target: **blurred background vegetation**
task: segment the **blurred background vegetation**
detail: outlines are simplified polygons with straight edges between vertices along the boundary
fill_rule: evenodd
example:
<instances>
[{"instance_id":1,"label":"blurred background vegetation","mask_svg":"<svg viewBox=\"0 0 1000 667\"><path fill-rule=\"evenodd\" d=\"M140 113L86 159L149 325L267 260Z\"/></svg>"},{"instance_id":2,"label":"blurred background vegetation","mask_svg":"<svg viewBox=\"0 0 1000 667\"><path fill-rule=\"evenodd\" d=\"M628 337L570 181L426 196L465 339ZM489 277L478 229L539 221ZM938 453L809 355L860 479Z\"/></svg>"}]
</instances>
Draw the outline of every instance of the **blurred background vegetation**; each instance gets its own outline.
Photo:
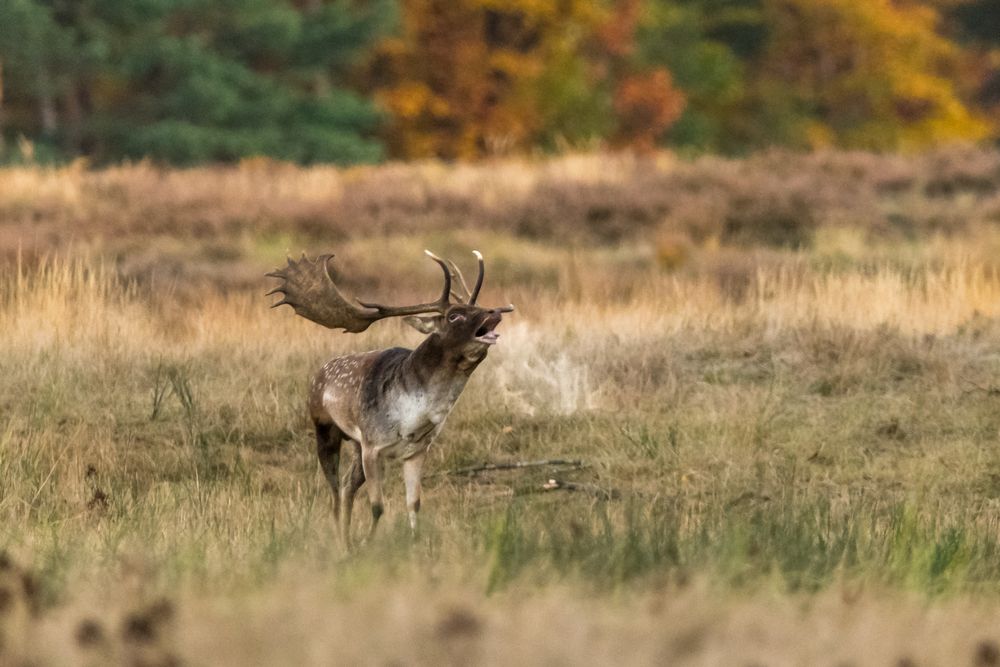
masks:
<instances>
[{"instance_id":1,"label":"blurred background vegetation","mask_svg":"<svg viewBox=\"0 0 1000 667\"><path fill-rule=\"evenodd\" d=\"M1000 10L996 0L0 0L0 572L0 665L546 664L1000 665ZM333 539L332 507L302 397L311 373L330 356L420 340L389 322L362 336L336 335L268 304L264 274L291 253L336 250L335 278L346 294L388 303L424 302L441 278L420 251L429 247L470 267L476 246L488 256L483 303L516 303L498 349L471 381L432 454L421 532L414 540L406 521L398 469L388 469L386 530L363 549L344 553ZM545 459L582 462L467 475L470 466Z\"/></svg>"},{"instance_id":2,"label":"blurred background vegetation","mask_svg":"<svg viewBox=\"0 0 1000 667\"><path fill-rule=\"evenodd\" d=\"M0 6L0 162L59 161L82 156L97 164L145 158L176 166L264 156L304 163L327 162L346 164L417 158L471 159L500 154L616 147L742 154L773 145L802 149L836 147L905 151L953 141L995 141L1000 129L1000 2L993 0L406 0L6 0Z\"/></svg>"}]
</instances>

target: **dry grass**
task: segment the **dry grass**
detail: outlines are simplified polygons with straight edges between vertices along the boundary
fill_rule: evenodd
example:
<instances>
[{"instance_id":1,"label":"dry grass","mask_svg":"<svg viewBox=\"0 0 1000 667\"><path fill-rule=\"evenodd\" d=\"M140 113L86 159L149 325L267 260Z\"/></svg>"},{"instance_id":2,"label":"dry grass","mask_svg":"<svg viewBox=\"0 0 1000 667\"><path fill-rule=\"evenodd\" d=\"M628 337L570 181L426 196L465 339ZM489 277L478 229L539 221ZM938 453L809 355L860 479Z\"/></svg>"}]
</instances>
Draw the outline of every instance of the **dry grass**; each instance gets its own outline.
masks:
<instances>
[{"instance_id":1,"label":"dry grass","mask_svg":"<svg viewBox=\"0 0 1000 667\"><path fill-rule=\"evenodd\" d=\"M431 458L422 533L413 541L400 508L398 469L390 467L388 523L375 543L345 556L333 540L328 491L317 469L302 402L306 378L328 355L419 340L395 323L384 323L361 337L334 334L267 307L260 275L282 252L274 238L298 238L293 225L276 237L241 231L248 292L210 272L214 236L193 247L187 226L171 236L139 234L121 242L175 249L180 270L171 279L139 276L127 269L138 254L115 255L112 240L94 241L86 258L10 261L0 271L0 545L13 559L0 568L0 663L25 656L43 664L276 664L469 664L620 662L636 664L996 664L1000 605L1000 411L1000 358L998 236L985 226L949 234L922 233L907 243L880 241L858 226L823 222L798 250L693 241L680 264L660 265L653 235L638 233L613 247L588 242L572 248L502 229L357 233L333 243L349 286L392 302L432 291L438 277L419 251L427 243L452 255L478 244L488 255L488 301L515 301L519 310L502 324L502 342L474 377ZM442 472L484 460L583 458L586 468L453 477ZM315 182L355 178L355 173L292 171L283 184L289 200L315 192ZM547 164L538 174L506 166L518 188L556 172L593 175L591 162ZM417 167L459 190L479 171ZM115 171L54 176L51 192L68 192L59 177L86 183L117 177ZM549 476L577 483L584 492L540 491ZM184 193L189 172L158 176ZM0 207L11 208L11 183L0 178ZM216 178L251 178L248 167ZM875 157L832 156L848 165ZM393 166L368 178L397 178Z\"/></svg>"},{"instance_id":2,"label":"dry grass","mask_svg":"<svg viewBox=\"0 0 1000 667\"><path fill-rule=\"evenodd\" d=\"M476 589L408 584L391 588L383 586L345 598L324 583L318 586L290 576L237 603L187 595L178 600L176 614L156 626L156 640L139 646L116 638L128 614L113 608L105 612L100 634L106 640L81 653L99 656L92 664L106 664L116 658L134 659L137 647L161 661L177 645L190 663L234 665L310 664L505 665L509 664L762 665L964 665L980 667L996 664L998 608L970 600L944 600L929 606L920 598L892 593L844 588L808 597L761 593L723 598L705 582L657 588L626 598L593 598L559 586L540 591L520 588L485 600ZM55 663L76 664L81 654L61 636L73 616L64 612L38 629L39 639L50 641L42 654Z\"/></svg>"},{"instance_id":3,"label":"dry grass","mask_svg":"<svg viewBox=\"0 0 1000 667\"><path fill-rule=\"evenodd\" d=\"M708 157L685 163L668 156L579 155L546 161L510 160L478 165L400 164L344 170L318 167L305 169L265 160L249 160L237 167L162 170L145 163L90 172L82 163L59 169L35 167L5 169L0 180L0 255L11 259L19 252L30 262L53 252L96 253L111 258L125 275L147 281L155 279L212 285L229 289L251 287L261 260L275 261L287 250L399 235L436 240L479 240L486 234L588 247L617 243L661 246L663 263L675 264L671 247L690 244L810 248L827 229L851 229L862 242L905 244L934 235L967 236L994 228L1000 217L1000 151L954 147L922 155L900 156L837 152L802 155L774 152L739 161Z\"/></svg>"}]
</instances>

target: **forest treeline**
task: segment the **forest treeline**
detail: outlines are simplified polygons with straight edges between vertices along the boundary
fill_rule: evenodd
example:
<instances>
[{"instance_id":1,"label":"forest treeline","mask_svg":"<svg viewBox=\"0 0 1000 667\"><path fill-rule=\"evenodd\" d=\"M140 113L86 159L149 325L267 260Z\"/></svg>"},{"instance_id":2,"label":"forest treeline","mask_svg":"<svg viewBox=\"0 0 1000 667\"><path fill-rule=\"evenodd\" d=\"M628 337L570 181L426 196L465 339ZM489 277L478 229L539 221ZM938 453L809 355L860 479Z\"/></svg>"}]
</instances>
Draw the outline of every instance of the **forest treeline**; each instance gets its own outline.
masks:
<instances>
[{"instance_id":1,"label":"forest treeline","mask_svg":"<svg viewBox=\"0 0 1000 667\"><path fill-rule=\"evenodd\" d=\"M178 165L266 156L298 162L360 163L392 158L472 159L488 155L596 147L656 148L737 154L775 145L806 149L831 146L877 150L906 150L955 141L992 141L1000 134L1000 0L115 0L1 0L0 9L0 162L88 157L94 164L145 158Z\"/></svg>"}]
</instances>

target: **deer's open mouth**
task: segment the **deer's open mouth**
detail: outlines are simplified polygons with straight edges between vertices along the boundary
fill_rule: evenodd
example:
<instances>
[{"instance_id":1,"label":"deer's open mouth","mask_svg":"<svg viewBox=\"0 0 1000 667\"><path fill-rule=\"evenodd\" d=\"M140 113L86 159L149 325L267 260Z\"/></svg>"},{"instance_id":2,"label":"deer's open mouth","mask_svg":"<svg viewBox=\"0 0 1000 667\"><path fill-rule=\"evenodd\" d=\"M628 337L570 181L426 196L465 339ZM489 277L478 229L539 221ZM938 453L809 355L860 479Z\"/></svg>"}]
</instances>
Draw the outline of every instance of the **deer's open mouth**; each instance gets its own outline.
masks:
<instances>
[{"instance_id":1,"label":"deer's open mouth","mask_svg":"<svg viewBox=\"0 0 1000 667\"><path fill-rule=\"evenodd\" d=\"M495 327L500 323L500 318L488 320L475 332L474 340L489 345L497 344L496 343L500 335L495 331Z\"/></svg>"}]
</instances>

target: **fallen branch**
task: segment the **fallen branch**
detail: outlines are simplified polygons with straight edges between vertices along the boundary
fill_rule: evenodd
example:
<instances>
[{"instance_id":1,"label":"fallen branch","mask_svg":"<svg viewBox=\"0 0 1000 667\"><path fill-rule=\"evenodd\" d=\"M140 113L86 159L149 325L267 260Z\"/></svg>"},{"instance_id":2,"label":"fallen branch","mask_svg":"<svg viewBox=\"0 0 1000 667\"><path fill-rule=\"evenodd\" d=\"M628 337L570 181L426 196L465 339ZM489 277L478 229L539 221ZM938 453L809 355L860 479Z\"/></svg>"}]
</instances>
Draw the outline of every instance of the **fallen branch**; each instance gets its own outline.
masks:
<instances>
[{"instance_id":1,"label":"fallen branch","mask_svg":"<svg viewBox=\"0 0 1000 667\"><path fill-rule=\"evenodd\" d=\"M980 384L967 378L963 378L964 382L972 388L970 389L963 390L962 394L968 394L977 391L981 391L990 396L995 396L1000 395L1000 387L992 385L986 386Z\"/></svg>"},{"instance_id":2,"label":"fallen branch","mask_svg":"<svg viewBox=\"0 0 1000 667\"><path fill-rule=\"evenodd\" d=\"M614 489L603 488L593 484L580 483L550 478L537 490L529 490L524 493L556 491L561 490L573 492L581 492L588 493L603 499L608 500L620 498L621 494L618 490Z\"/></svg>"},{"instance_id":3,"label":"fallen branch","mask_svg":"<svg viewBox=\"0 0 1000 667\"><path fill-rule=\"evenodd\" d=\"M444 471L430 476L474 476L484 472L488 472L552 466L563 466L569 469L585 468L587 464L580 460L546 459L547 460L500 462L501 463L488 462L480 465Z\"/></svg>"}]
</instances>

